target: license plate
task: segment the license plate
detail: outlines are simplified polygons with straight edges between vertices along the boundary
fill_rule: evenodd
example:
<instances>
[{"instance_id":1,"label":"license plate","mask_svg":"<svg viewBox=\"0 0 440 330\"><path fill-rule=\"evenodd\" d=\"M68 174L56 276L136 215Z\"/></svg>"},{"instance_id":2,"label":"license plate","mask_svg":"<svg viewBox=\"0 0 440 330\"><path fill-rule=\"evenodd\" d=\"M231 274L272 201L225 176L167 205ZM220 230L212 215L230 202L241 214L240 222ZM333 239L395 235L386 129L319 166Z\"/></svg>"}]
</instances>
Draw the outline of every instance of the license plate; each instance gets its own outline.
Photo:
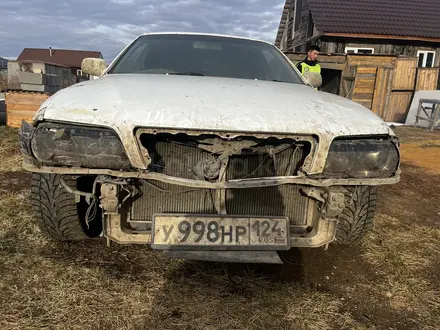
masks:
<instances>
[{"instance_id":1,"label":"license plate","mask_svg":"<svg viewBox=\"0 0 440 330\"><path fill-rule=\"evenodd\" d=\"M186 215L158 214L153 217L152 230L152 249L190 249L195 250L199 249L208 250L288 250L290 247L288 243L288 219L284 217L249 217L225 215Z\"/></svg>"}]
</instances>

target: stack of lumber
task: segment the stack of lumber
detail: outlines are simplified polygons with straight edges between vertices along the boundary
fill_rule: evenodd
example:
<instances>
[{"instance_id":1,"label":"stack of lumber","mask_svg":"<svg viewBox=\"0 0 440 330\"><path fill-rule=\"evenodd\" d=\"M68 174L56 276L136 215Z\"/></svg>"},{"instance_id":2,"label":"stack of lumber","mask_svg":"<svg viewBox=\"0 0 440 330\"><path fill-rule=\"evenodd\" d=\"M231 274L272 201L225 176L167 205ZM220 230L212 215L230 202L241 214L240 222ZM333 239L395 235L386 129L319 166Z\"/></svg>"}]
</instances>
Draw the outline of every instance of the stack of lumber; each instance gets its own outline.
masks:
<instances>
[{"instance_id":1,"label":"stack of lumber","mask_svg":"<svg viewBox=\"0 0 440 330\"><path fill-rule=\"evenodd\" d=\"M8 126L17 128L20 127L22 120L30 122L34 115L41 105L50 95L47 93L32 92L28 91L19 90L15 91L8 91L6 94L6 101L7 123Z\"/></svg>"}]
</instances>

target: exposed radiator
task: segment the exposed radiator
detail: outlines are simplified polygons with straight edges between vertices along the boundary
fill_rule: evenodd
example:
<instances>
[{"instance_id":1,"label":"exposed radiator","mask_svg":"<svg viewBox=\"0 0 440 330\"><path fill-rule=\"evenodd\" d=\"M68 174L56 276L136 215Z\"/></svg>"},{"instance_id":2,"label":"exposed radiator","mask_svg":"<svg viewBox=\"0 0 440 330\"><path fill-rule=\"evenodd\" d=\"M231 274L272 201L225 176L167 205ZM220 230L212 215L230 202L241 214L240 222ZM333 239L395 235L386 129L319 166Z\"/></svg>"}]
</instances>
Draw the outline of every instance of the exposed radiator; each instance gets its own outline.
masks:
<instances>
[{"instance_id":1,"label":"exposed radiator","mask_svg":"<svg viewBox=\"0 0 440 330\"><path fill-rule=\"evenodd\" d=\"M226 209L228 214L241 215L270 216L285 216L289 217L291 225L305 225L307 221L307 211L309 204L309 199L300 194L300 185L283 185L276 187L272 187L241 189L230 189L226 191ZM131 214L131 220L138 221L151 221L154 213L163 213L216 214L214 192L207 189L200 190L154 181L148 182L143 182L140 187L143 195L132 203ZM279 153L274 157L267 154L231 156L226 173L226 180L246 178L295 175L300 167L305 156L303 148L299 145L295 148L291 148ZM209 152L197 148L169 142L157 142L154 147L155 151L150 153L152 160L152 170L178 177L194 179L194 174L192 170L195 164L208 156Z\"/></svg>"},{"instance_id":2,"label":"exposed radiator","mask_svg":"<svg viewBox=\"0 0 440 330\"><path fill-rule=\"evenodd\" d=\"M286 216L289 218L291 225L306 225L307 221L307 211L309 200L307 197L302 196L299 190L301 186L291 185L282 185L284 186L273 187L242 189L228 190L226 197L226 205L227 213L231 214L244 215L271 216Z\"/></svg>"},{"instance_id":3,"label":"exposed radiator","mask_svg":"<svg viewBox=\"0 0 440 330\"><path fill-rule=\"evenodd\" d=\"M143 194L140 198L134 201L131 210L131 216L132 220L146 220L151 221L154 213L170 213L215 214L216 210L210 196L210 191L205 189L201 190L195 190L192 188L173 185L156 181L151 181L152 184L163 189L169 190L171 193L162 191L150 185L144 183L140 188Z\"/></svg>"},{"instance_id":4,"label":"exposed radiator","mask_svg":"<svg viewBox=\"0 0 440 330\"><path fill-rule=\"evenodd\" d=\"M270 216L287 216L290 220L291 225L306 225L307 221L306 215L309 204L309 199L300 194L300 186L294 185L282 185L284 186L271 187L227 190L226 197L226 208L228 214L241 215ZM151 221L154 213L178 213L201 214L216 214L213 197L209 190L202 190L186 192L192 188L183 187L157 182L152 183L165 189L168 189L174 193L166 193L144 183L141 187L143 195L133 203L131 210L131 220L140 221Z\"/></svg>"}]
</instances>

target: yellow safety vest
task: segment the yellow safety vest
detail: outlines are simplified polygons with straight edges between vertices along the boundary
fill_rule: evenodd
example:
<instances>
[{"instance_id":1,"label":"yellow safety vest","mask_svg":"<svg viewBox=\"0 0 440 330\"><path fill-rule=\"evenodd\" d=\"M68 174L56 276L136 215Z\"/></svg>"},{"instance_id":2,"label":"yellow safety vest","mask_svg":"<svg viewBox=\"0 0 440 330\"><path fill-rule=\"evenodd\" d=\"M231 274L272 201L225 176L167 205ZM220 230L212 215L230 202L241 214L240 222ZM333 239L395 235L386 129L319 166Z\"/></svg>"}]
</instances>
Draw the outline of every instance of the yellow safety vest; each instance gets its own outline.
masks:
<instances>
[{"instance_id":1,"label":"yellow safety vest","mask_svg":"<svg viewBox=\"0 0 440 330\"><path fill-rule=\"evenodd\" d=\"M309 65L304 62L301 63L302 72L300 72L304 75L305 72L312 72L321 73L321 68L319 64L314 65L316 66L311 66Z\"/></svg>"},{"instance_id":2,"label":"yellow safety vest","mask_svg":"<svg viewBox=\"0 0 440 330\"><path fill-rule=\"evenodd\" d=\"M304 62L302 62L301 65L301 72L303 76L306 72L315 72L321 74L321 68L319 64L315 64L315 66L311 66L307 64ZM318 90L318 88L315 88L315 90Z\"/></svg>"}]
</instances>

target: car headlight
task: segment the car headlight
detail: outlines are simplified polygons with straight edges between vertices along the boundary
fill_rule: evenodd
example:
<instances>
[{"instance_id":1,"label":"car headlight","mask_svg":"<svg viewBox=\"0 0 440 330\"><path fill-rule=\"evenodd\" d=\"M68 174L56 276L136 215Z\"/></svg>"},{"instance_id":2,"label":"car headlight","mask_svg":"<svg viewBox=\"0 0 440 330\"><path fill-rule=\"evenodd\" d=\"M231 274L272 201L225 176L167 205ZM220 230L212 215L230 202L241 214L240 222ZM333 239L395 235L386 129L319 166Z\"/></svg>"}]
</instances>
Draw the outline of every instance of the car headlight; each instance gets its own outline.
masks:
<instances>
[{"instance_id":1,"label":"car headlight","mask_svg":"<svg viewBox=\"0 0 440 330\"><path fill-rule=\"evenodd\" d=\"M323 173L325 177L350 178L385 178L392 177L397 170L400 162L398 148L392 140L388 139L358 139L345 140L334 140L330 148Z\"/></svg>"},{"instance_id":2,"label":"car headlight","mask_svg":"<svg viewBox=\"0 0 440 330\"><path fill-rule=\"evenodd\" d=\"M72 125L64 125L44 123L34 129L30 143L30 149L35 158L43 165L50 166L60 166L113 169L127 169L131 166L122 144L115 132L109 129L84 127Z\"/></svg>"}]
</instances>

